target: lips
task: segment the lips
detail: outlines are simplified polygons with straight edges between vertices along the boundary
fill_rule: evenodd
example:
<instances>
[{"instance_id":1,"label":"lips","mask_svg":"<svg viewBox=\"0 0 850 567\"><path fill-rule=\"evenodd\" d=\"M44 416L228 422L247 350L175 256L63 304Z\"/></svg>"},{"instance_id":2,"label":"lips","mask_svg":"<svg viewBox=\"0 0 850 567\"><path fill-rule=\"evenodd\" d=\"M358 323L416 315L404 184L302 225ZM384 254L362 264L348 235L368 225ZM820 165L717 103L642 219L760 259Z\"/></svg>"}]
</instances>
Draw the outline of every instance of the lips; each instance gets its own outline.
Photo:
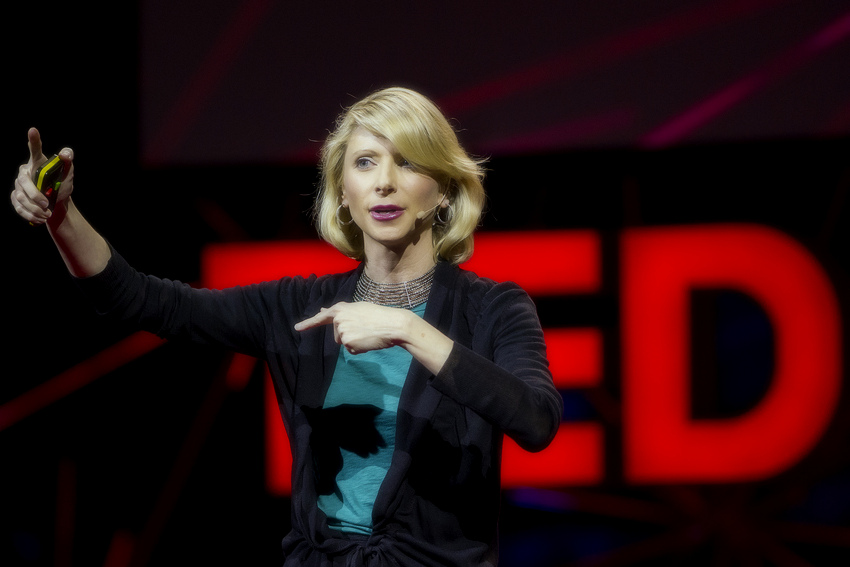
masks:
<instances>
[{"instance_id":1,"label":"lips","mask_svg":"<svg viewBox=\"0 0 850 567\"><path fill-rule=\"evenodd\" d=\"M370 214L373 219L381 221L386 221L393 220L401 216L404 212L403 208L393 205L378 205L370 208Z\"/></svg>"}]
</instances>

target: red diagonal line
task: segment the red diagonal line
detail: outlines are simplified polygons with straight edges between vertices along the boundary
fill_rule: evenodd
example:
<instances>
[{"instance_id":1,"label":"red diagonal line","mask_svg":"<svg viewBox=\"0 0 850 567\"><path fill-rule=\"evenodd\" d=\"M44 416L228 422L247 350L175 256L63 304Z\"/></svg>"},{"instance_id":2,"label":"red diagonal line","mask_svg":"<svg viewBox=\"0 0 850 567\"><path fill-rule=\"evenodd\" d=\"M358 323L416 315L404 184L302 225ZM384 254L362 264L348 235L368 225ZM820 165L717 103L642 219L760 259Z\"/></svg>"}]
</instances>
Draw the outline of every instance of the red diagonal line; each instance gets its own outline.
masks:
<instances>
[{"instance_id":1,"label":"red diagonal line","mask_svg":"<svg viewBox=\"0 0 850 567\"><path fill-rule=\"evenodd\" d=\"M765 560L765 563L779 567L815 567L815 565L802 557L792 550L783 542L778 541L772 534L765 533L758 530L747 538L750 545L753 550L757 550L761 559Z\"/></svg>"},{"instance_id":2,"label":"red diagonal line","mask_svg":"<svg viewBox=\"0 0 850 567\"><path fill-rule=\"evenodd\" d=\"M813 524L789 522L778 522L774 528L775 533L783 540L793 543L801 543L811 545L850 548L850 527L841 525Z\"/></svg>"},{"instance_id":3,"label":"red diagonal line","mask_svg":"<svg viewBox=\"0 0 850 567\"><path fill-rule=\"evenodd\" d=\"M241 369L249 358L239 355L230 359L226 367L212 383L192 423L168 477L154 505L143 530L138 537L131 562L131 567L143 567L147 565L162 532L187 481L202 446L210 431L217 416L229 393L227 376L235 371L234 366Z\"/></svg>"},{"instance_id":4,"label":"red diagonal line","mask_svg":"<svg viewBox=\"0 0 850 567\"><path fill-rule=\"evenodd\" d=\"M547 60L483 82L456 93L441 97L438 102L443 111L449 114L455 114L523 91L527 91L544 84L616 61L639 52L696 32L714 25L724 23L789 0L729 0L723 3L709 2L704 5L613 37L605 38L595 43L566 52Z\"/></svg>"},{"instance_id":5,"label":"red diagonal line","mask_svg":"<svg viewBox=\"0 0 850 567\"><path fill-rule=\"evenodd\" d=\"M487 142L480 148L486 153L509 153L514 154L544 151L575 144L584 141L590 140L603 134L618 129L622 129L633 123L636 112L630 109L614 109L592 116L586 116L579 119L553 125L536 131L513 135L508 137Z\"/></svg>"},{"instance_id":6,"label":"red diagonal line","mask_svg":"<svg viewBox=\"0 0 850 567\"><path fill-rule=\"evenodd\" d=\"M75 518L77 493L76 466L74 462L66 458L60 461L59 466L56 499L55 546L55 567L71 567L73 563L72 559L75 530Z\"/></svg>"},{"instance_id":7,"label":"red diagonal line","mask_svg":"<svg viewBox=\"0 0 850 567\"><path fill-rule=\"evenodd\" d=\"M0 432L24 418L70 394L106 374L139 357L163 344L163 340L146 332L138 332L104 350L87 360L80 363L0 406Z\"/></svg>"},{"instance_id":8,"label":"red diagonal line","mask_svg":"<svg viewBox=\"0 0 850 567\"><path fill-rule=\"evenodd\" d=\"M666 504L608 493L577 489L563 490L548 490L536 488L518 488L510 491L511 498L522 505L527 505L569 513L579 512L609 519L617 519L635 521L645 524L673 525L682 520L676 511Z\"/></svg>"},{"instance_id":9,"label":"red diagonal line","mask_svg":"<svg viewBox=\"0 0 850 567\"><path fill-rule=\"evenodd\" d=\"M205 103L235 61L249 38L268 11L277 4L269 0L253 0L241 4L240 10L231 20L231 24L221 34L206 58L189 81L163 120L160 128L150 140L146 154L151 162L156 163L166 159L182 141L189 129L196 119Z\"/></svg>"},{"instance_id":10,"label":"red diagonal line","mask_svg":"<svg viewBox=\"0 0 850 567\"><path fill-rule=\"evenodd\" d=\"M832 115L826 123L821 126L820 133L827 136L841 136L846 134L850 128L850 101L845 101Z\"/></svg>"},{"instance_id":11,"label":"red diagonal line","mask_svg":"<svg viewBox=\"0 0 850 567\"><path fill-rule=\"evenodd\" d=\"M796 70L816 56L850 36L850 11L803 42L774 59L761 69L733 83L646 135L641 141L640 145L649 148L663 147L679 141L692 132L742 102L770 84Z\"/></svg>"},{"instance_id":12,"label":"red diagonal line","mask_svg":"<svg viewBox=\"0 0 850 567\"><path fill-rule=\"evenodd\" d=\"M114 534L107 552L103 567L128 567L131 561L134 544L134 539L132 535L125 531L119 530Z\"/></svg>"},{"instance_id":13,"label":"red diagonal line","mask_svg":"<svg viewBox=\"0 0 850 567\"><path fill-rule=\"evenodd\" d=\"M235 353L228 367L225 378L226 384L229 389L237 392L243 390L247 384L257 364L257 359L251 356L238 353Z\"/></svg>"},{"instance_id":14,"label":"red diagonal line","mask_svg":"<svg viewBox=\"0 0 850 567\"><path fill-rule=\"evenodd\" d=\"M705 541L705 535L694 531L690 525L676 527L645 539L610 550L604 550L571 563L570 567L624 567L639 564L652 564L654 559L661 564L667 558L679 551L692 550L697 548Z\"/></svg>"}]
</instances>

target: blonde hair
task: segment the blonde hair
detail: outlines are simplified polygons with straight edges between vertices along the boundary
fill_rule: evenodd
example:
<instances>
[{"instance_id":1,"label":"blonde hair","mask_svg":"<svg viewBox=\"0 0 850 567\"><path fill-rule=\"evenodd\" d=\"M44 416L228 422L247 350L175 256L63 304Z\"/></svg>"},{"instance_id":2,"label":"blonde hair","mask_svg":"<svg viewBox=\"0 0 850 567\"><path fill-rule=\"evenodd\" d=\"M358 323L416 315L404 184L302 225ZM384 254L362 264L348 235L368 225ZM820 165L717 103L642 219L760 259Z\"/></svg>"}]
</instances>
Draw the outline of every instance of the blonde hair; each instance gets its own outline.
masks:
<instances>
[{"instance_id":1,"label":"blonde hair","mask_svg":"<svg viewBox=\"0 0 850 567\"><path fill-rule=\"evenodd\" d=\"M362 231L354 223L344 224L336 216L342 197L344 159L349 139L357 127L363 127L373 134L387 139L396 147L402 156L418 170L436 180L451 205L449 221L445 224L435 223L432 232L435 256L457 264L469 259L473 251L473 233L480 221L485 202L482 160L473 160L461 146L453 129L438 107L425 96L406 88L392 87L375 92L351 106L338 117L334 130L325 141L320 154L320 182L313 210L316 226L320 236L346 255L359 260L364 260Z\"/></svg>"}]
</instances>

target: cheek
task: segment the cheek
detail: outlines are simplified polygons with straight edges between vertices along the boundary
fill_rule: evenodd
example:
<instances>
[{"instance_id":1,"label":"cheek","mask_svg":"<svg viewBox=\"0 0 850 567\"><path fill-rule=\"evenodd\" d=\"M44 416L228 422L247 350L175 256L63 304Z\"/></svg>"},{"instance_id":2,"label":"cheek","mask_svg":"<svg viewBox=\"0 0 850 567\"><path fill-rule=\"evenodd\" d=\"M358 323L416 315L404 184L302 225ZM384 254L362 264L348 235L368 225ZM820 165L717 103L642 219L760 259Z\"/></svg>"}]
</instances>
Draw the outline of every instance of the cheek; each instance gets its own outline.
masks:
<instances>
[{"instance_id":1,"label":"cheek","mask_svg":"<svg viewBox=\"0 0 850 567\"><path fill-rule=\"evenodd\" d=\"M437 182L429 178L421 179L421 177L416 185L416 191L420 196L421 199L426 202L433 205L441 198L440 188Z\"/></svg>"},{"instance_id":2,"label":"cheek","mask_svg":"<svg viewBox=\"0 0 850 567\"><path fill-rule=\"evenodd\" d=\"M343 203L350 206L353 199L356 200L361 188L356 181L356 177L346 174L343 179L342 188Z\"/></svg>"}]
</instances>

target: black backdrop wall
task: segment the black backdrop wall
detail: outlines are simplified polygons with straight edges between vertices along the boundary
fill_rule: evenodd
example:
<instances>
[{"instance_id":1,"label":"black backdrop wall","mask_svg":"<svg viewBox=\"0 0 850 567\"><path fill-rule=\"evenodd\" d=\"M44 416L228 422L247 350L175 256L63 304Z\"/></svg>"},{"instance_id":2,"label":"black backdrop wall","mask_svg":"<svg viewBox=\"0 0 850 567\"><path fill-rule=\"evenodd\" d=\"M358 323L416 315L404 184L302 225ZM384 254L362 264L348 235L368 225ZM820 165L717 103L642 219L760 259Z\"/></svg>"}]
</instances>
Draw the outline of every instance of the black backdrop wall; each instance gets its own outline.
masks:
<instances>
[{"instance_id":1,"label":"black backdrop wall","mask_svg":"<svg viewBox=\"0 0 850 567\"><path fill-rule=\"evenodd\" d=\"M199 277L199 255L208 242L315 237L306 212L316 178L314 152L340 108L375 88L398 82L424 90L452 114L470 151L490 156L485 231L590 227L611 240L625 227L736 221L766 223L790 234L818 254L844 303L850 252L848 226L850 123L850 26L845 3L820 1L687 2L463 3L342 5L271 2L129 2L103 9L65 5L28 7L5 36L3 167L9 186L26 155L25 130L37 125L50 152L68 144L76 150L76 201L93 223L141 270L194 283ZM0 565L277 564L278 543L288 524L288 502L265 492L261 371L241 391L227 393L216 386L229 355L169 344L86 383L41 395L30 413L9 422L13 405L128 335L94 316L79 298L45 232L25 225L9 207L4 221L5 331L0 407ZM505 565L842 565L849 559L850 479L847 403L843 400L824 440L811 457L784 475L761 482L717 485L631 487L615 474L599 487L563 487L547 506L505 493L502 555ZM595 325L617 332L616 280L607 282L605 294L540 317ZM654 506L674 511L683 521L670 526L640 512ZM620 393L614 375L601 388L616 401ZM728 517L740 520L735 530L721 525ZM617 353L607 353L606 365L617 367Z\"/></svg>"}]
</instances>

